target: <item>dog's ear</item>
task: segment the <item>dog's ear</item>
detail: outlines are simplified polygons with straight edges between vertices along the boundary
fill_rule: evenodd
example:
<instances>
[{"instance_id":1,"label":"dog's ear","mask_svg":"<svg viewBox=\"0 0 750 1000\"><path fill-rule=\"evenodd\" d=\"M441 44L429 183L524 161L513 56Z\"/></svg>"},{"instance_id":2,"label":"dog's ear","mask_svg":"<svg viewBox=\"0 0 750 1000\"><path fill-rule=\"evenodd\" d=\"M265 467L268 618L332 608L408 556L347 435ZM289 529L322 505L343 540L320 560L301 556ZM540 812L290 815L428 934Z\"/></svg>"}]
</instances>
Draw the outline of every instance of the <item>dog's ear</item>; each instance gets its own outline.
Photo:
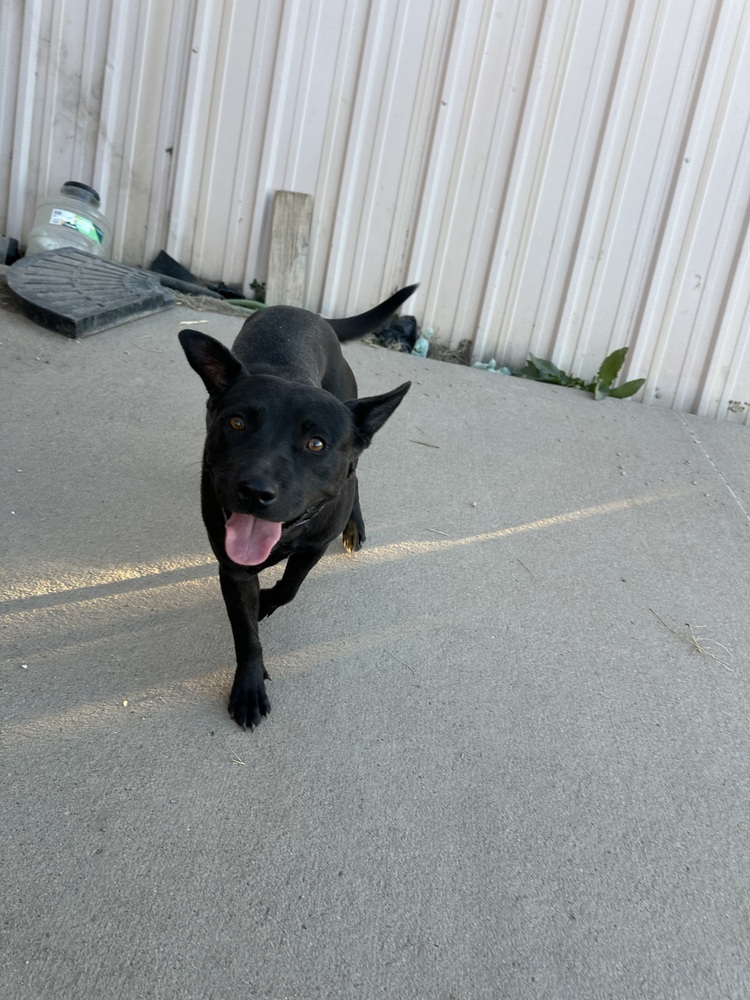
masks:
<instances>
[{"instance_id":1,"label":"dog's ear","mask_svg":"<svg viewBox=\"0 0 750 1000\"><path fill-rule=\"evenodd\" d=\"M395 410L411 386L411 382L406 382L391 392L380 395L353 400L346 403L353 417L355 428L355 445L360 452L369 446L375 433L380 429Z\"/></svg>"},{"instance_id":2,"label":"dog's ear","mask_svg":"<svg viewBox=\"0 0 750 1000\"><path fill-rule=\"evenodd\" d=\"M242 373L242 366L226 347L212 337L194 330L183 330L177 335L190 365L200 376L210 394L221 391Z\"/></svg>"}]
</instances>

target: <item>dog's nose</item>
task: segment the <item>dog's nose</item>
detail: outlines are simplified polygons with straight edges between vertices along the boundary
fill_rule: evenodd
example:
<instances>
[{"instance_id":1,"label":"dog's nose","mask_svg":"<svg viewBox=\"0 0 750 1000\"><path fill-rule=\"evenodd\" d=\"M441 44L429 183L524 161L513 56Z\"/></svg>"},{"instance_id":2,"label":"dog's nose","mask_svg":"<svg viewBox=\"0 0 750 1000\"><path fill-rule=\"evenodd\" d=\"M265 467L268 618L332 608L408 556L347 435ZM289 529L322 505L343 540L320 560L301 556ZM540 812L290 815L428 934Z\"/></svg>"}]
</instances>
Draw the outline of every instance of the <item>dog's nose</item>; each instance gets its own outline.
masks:
<instances>
[{"instance_id":1,"label":"dog's nose","mask_svg":"<svg viewBox=\"0 0 750 1000\"><path fill-rule=\"evenodd\" d=\"M252 479L247 479L238 483L237 488L238 497L244 501L254 503L262 507L268 507L275 501L277 494L273 484L267 480L259 477Z\"/></svg>"}]
</instances>

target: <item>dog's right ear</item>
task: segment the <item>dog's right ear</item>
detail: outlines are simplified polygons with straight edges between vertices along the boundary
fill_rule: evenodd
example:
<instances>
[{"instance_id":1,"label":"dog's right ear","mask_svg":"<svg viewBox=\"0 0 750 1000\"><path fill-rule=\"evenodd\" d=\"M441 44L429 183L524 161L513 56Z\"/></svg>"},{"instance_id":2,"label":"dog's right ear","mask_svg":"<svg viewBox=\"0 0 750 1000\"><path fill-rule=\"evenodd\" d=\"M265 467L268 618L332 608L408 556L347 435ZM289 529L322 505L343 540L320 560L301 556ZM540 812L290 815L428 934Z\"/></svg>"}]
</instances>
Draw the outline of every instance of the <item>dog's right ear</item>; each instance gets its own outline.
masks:
<instances>
[{"instance_id":1,"label":"dog's right ear","mask_svg":"<svg viewBox=\"0 0 750 1000\"><path fill-rule=\"evenodd\" d=\"M190 365L200 376L210 394L222 391L242 373L242 366L226 347L212 337L194 330L183 330L177 335Z\"/></svg>"}]
</instances>

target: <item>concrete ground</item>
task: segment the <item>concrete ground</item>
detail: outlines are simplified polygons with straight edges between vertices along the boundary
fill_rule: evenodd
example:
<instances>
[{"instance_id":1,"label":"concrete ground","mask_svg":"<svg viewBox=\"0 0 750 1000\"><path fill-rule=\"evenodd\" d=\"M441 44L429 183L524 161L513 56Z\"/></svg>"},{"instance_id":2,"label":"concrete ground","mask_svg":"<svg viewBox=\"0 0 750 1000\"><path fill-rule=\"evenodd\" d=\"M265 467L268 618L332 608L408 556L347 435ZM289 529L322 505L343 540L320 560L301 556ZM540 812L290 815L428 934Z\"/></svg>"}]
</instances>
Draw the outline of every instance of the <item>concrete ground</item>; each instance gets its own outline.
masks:
<instances>
[{"instance_id":1,"label":"concrete ground","mask_svg":"<svg viewBox=\"0 0 750 1000\"><path fill-rule=\"evenodd\" d=\"M76 343L34 326L6 304L0 311L2 442L1 486L2 744L0 996L6 999L181 998L512 1000L725 1000L750 998L750 582L750 433L748 429L445 364L355 344L346 350L364 393L386 391L410 377L414 387L360 465L368 547L351 558L336 544L291 604L262 625L273 711L256 732L241 732L225 711L233 666L231 639L197 502L205 391L178 348L176 333L184 322L230 343L241 320L180 307Z\"/></svg>"}]
</instances>

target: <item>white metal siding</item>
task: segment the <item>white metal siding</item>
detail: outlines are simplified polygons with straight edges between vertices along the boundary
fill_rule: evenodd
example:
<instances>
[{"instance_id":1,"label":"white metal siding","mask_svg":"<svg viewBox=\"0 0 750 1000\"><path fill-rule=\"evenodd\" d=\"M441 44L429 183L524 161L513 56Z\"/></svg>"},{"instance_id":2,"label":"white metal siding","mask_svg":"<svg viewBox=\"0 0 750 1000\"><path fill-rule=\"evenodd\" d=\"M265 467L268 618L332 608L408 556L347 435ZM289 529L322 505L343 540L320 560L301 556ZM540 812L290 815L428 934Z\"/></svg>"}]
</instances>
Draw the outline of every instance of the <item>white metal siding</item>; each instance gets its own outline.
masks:
<instances>
[{"instance_id":1,"label":"white metal siding","mask_svg":"<svg viewBox=\"0 0 750 1000\"><path fill-rule=\"evenodd\" d=\"M314 210L307 301L330 315L363 308L407 281L422 282L412 309L444 344L471 340L475 358L519 365L531 351L588 377L609 350L629 344L628 377L647 376L644 401L750 424L750 10L743 0L262 0L5 0L0 5L0 231L25 238L37 199L72 177L96 185L115 228L115 257L146 264L162 246L202 277L246 284L265 275L273 194L280 188L313 194Z\"/></svg>"}]
</instances>

